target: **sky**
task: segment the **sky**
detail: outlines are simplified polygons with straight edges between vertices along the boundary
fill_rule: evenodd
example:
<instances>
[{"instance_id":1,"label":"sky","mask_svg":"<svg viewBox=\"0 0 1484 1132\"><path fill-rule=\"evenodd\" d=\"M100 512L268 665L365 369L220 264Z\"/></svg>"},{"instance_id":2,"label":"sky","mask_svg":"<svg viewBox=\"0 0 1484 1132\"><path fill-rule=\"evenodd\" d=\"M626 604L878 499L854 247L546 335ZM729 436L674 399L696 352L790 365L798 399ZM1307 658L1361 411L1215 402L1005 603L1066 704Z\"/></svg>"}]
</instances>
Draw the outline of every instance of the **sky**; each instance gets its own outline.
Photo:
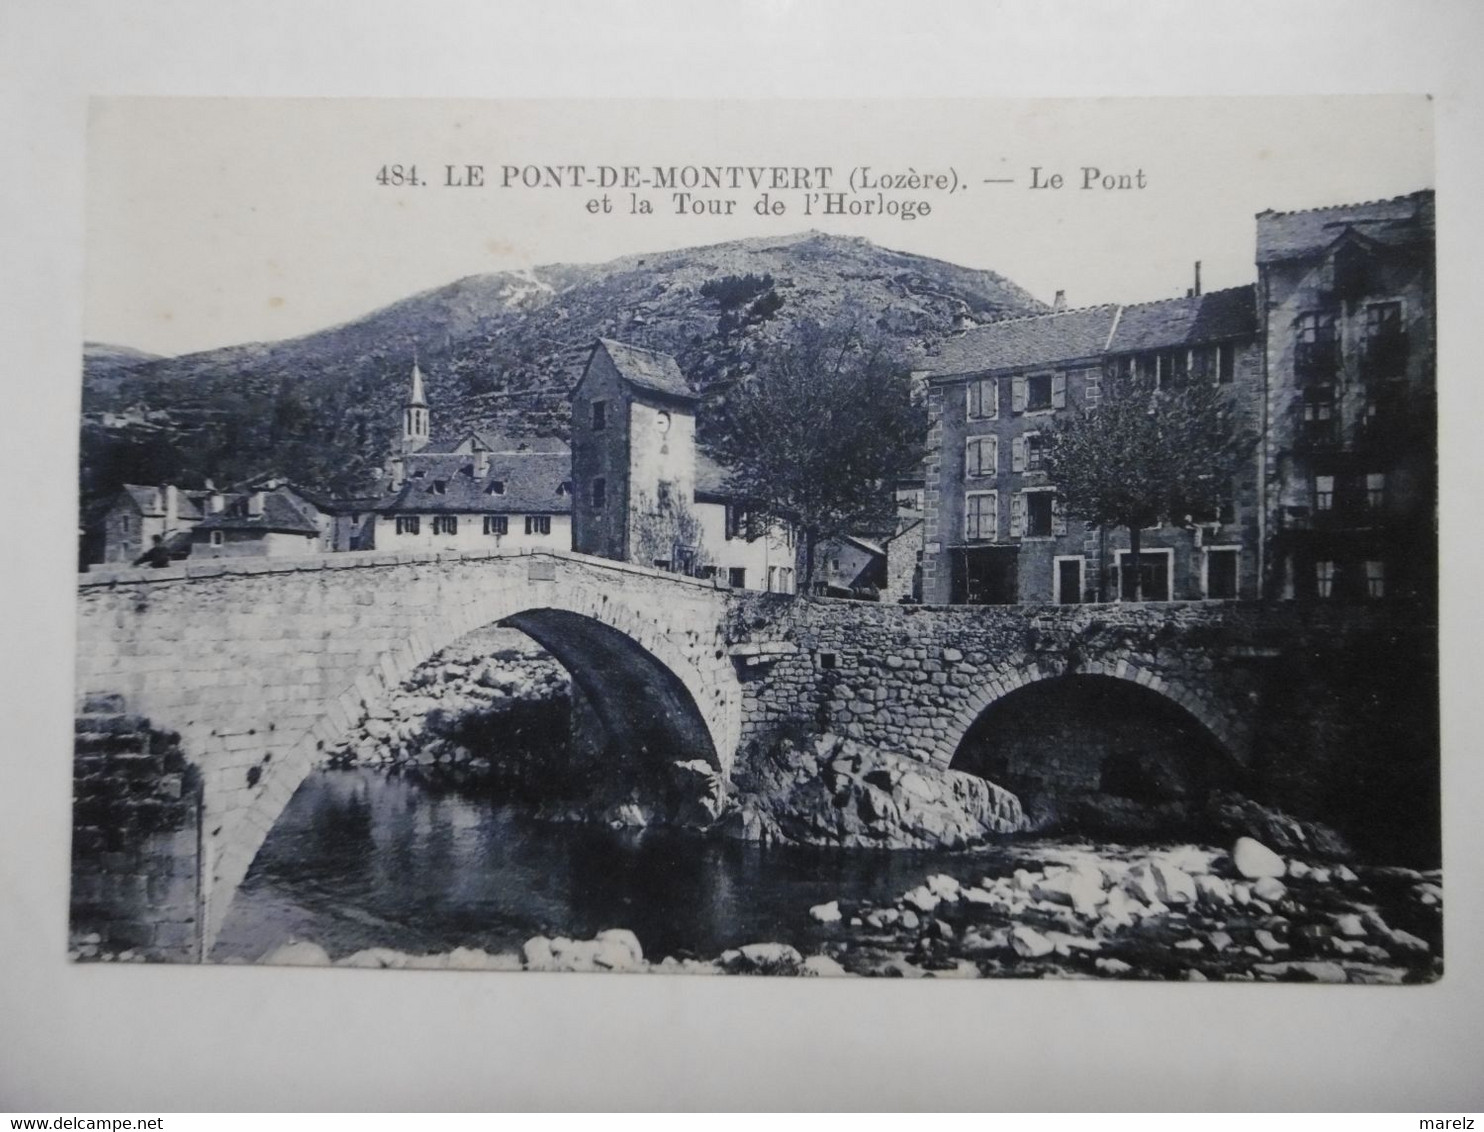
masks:
<instances>
[{"instance_id":1,"label":"sky","mask_svg":"<svg viewBox=\"0 0 1484 1132\"><path fill-rule=\"evenodd\" d=\"M881 245L998 272L1046 302L1063 289L1071 306L1183 295L1200 259L1205 290L1251 282L1255 214L1382 198L1433 186L1432 103L1418 95L995 101L492 101L95 98L89 114L85 339L169 355L309 333L467 275L813 230L866 237ZM655 187L654 170L690 166L763 168L764 187L780 165L787 187L767 196L784 214L761 214L748 172L738 189L698 190L684 203L731 201L729 216L677 211L679 185ZM636 190L655 211L631 212L630 189L602 186L603 167L650 182ZM832 191L859 207L892 200L895 215L824 215ZM858 182L861 168L892 178L881 196ZM467 165L482 166L483 185L449 184L468 181ZM582 165L581 185L570 187L572 165Z\"/></svg>"}]
</instances>

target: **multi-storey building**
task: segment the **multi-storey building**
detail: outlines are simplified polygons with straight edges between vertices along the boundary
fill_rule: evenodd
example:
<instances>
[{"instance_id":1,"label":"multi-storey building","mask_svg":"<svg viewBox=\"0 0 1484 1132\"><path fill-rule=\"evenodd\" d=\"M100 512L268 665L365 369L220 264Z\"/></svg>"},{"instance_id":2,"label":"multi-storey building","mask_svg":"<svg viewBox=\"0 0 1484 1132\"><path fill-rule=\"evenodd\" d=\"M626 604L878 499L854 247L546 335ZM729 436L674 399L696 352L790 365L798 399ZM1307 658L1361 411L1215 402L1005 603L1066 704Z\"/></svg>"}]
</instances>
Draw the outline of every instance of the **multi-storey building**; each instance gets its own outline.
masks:
<instances>
[{"instance_id":1,"label":"multi-storey building","mask_svg":"<svg viewBox=\"0 0 1484 1132\"><path fill-rule=\"evenodd\" d=\"M403 429L399 451L390 459L383 492L353 534L357 548L459 550L492 547L569 550L572 545L571 525L572 497L570 448L556 438L513 438L473 432L442 441L430 440L431 418L420 369L414 364L410 388L403 410Z\"/></svg>"},{"instance_id":2,"label":"multi-storey building","mask_svg":"<svg viewBox=\"0 0 1484 1132\"><path fill-rule=\"evenodd\" d=\"M1265 457L1262 468L1267 520L1267 591L1275 597L1356 600L1411 596L1430 600L1436 585L1436 387L1433 193L1425 191L1394 199L1296 212L1264 212L1257 216L1258 291L1266 341Z\"/></svg>"},{"instance_id":3,"label":"multi-storey building","mask_svg":"<svg viewBox=\"0 0 1484 1132\"><path fill-rule=\"evenodd\" d=\"M763 522L726 489L727 471L695 448L697 399L671 356L603 338L597 342L572 396L573 550L714 579L732 587L791 593L796 590L797 538L788 525Z\"/></svg>"},{"instance_id":4,"label":"multi-storey building","mask_svg":"<svg viewBox=\"0 0 1484 1132\"><path fill-rule=\"evenodd\" d=\"M1095 407L1108 376L1137 372L1162 384L1206 380L1226 389L1236 426L1255 438L1255 456L1230 485L1216 515L1180 517L1179 525L1140 532L1144 600L1256 597L1362 600L1409 596L1431 599L1436 585L1435 303L1433 193L1427 190L1390 200L1257 216L1257 285L1130 306L1102 306L1009 320L978 327L947 343L929 371L930 428L922 589L928 602L1009 603L1128 599L1134 593L1127 534L1067 521L1041 466L1040 443L1059 415Z\"/></svg>"},{"instance_id":5,"label":"multi-storey building","mask_svg":"<svg viewBox=\"0 0 1484 1132\"><path fill-rule=\"evenodd\" d=\"M936 603L1074 603L1132 596L1134 580L1126 531L1094 529L1066 517L1044 467L1044 447L1058 417L1097 406L1107 377L1136 370L1166 385L1202 380L1225 388L1234 405L1255 408L1260 402L1260 364L1253 287L1128 306L1106 305L1001 321L974 329L946 344L929 371L929 433L922 584L924 600ZM1141 533L1140 569L1145 600L1253 597L1258 587L1256 459L1229 485L1221 511Z\"/></svg>"}]
</instances>

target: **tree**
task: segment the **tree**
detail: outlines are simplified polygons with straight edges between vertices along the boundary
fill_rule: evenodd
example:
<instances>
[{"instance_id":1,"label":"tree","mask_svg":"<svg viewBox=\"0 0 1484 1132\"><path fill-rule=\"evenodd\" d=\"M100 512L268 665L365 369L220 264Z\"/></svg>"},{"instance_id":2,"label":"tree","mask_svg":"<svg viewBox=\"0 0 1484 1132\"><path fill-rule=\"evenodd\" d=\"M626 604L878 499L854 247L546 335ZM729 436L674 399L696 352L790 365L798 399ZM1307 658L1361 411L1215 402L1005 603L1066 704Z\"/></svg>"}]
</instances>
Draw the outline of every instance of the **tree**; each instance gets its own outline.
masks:
<instances>
[{"instance_id":1,"label":"tree","mask_svg":"<svg viewBox=\"0 0 1484 1132\"><path fill-rule=\"evenodd\" d=\"M1153 379L1132 374L1110 374L1104 378L1099 402L1057 423L1047 440L1042 462L1065 514L1101 528L1128 528L1134 600L1142 600L1141 531L1160 524L1189 525L1214 515L1229 495L1233 477L1251 450L1254 438L1236 422L1229 397L1216 385L1199 380L1160 388Z\"/></svg>"},{"instance_id":2,"label":"tree","mask_svg":"<svg viewBox=\"0 0 1484 1132\"><path fill-rule=\"evenodd\" d=\"M804 591L812 589L816 548L831 539L865 529L887 528L895 521L894 480L920 466L927 427L925 408L913 395L910 372L888 338L867 327L862 319L848 316L826 326L806 319L787 339L764 347L753 373L728 394L716 442L717 453L732 471L728 487L757 516L770 523L794 523L802 537Z\"/></svg>"}]
</instances>

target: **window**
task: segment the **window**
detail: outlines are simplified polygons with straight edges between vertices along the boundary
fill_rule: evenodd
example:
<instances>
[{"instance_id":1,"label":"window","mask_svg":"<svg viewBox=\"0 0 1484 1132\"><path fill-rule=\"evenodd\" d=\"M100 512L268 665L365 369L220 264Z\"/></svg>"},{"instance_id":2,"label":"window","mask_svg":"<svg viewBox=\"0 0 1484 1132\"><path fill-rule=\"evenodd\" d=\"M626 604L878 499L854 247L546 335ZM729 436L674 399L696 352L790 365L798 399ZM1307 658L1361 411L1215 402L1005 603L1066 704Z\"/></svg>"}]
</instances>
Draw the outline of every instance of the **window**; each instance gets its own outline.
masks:
<instances>
[{"instance_id":1,"label":"window","mask_svg":"<svg viewBox=\"0 0 1484 1132\"><path fill-rule=\"evenodd\" d=\"M767 592L778 592L778 567L771 565L767 567Z\"/></svg>"},{"instance_id":2,"label":"window","mask_svg":"<svg viewBox=\"0 0 1484 1132\"><path fill-rule=\"evenodd\" d=\"M1366 496L1366 503L1369 510L1378 511L1384 509L1386 501L1386 477L1384 473L1370 473L1365 476Z\"/></svg>"},{"instance_id":3,"label":"window","mask_svg":"<svg viewBox=\"0 0 1484 1132\"><path fill-rule=\"evenodd\" d=\"M965 512L965 539L971 541L996 539L998 530L997 492L973 492L966 495Z\"/></svg>"},{"instance_id":4,"label":"window","mask_svg":"<svg viewBox=\"0 0 1484 1132\"><path fill-rule=\"evenodd\" d=\"M794 593L794 569L789 567L782 567L780 570L780 592L785 593Z\"/></svg>"},{"instance_id":5,"label":"window","mask_svg":"<svg viewBox=\"0 0 1484 1132\"><path fill-rule=\"evenodd\" d=\"M1025 444L1025 472L1037 472L1044 469L1045 441L1043 434L1037 433L1027 433L1024 438Z\"/></svg>"},{"instance_id":6,"label":"window","mask_svg":"<svg viewBox=\"0 0 1484 1132\"><path fill-rule=\"evenodd\" d=\"M993 436L973 437L967 441L965 471L966 477L991 477L996 474L998 462L998 438Z\"/></svg>"},{"instance_id":7,"label":"window","mask_svg":"<svg viewBox=\"0 0 1484 1132\"><path fill-rule=\"evenodd\" d=\"M1162 352L1157 357L1158 382L1161 388L1177 388L1187 384L1190 376L1190 365L1189 352L1184 350Z\"/></svg>"},{"instance_id":8,"label":"window","mask_svg":"<svg viewBox=\"0 0 1484 1132\"><path fill-rule=\"evenodd\" d=\"M1335 477L1331 475L1319 475L1314 477L1314 511L1319 512L1331 512L1334 507Z\"/></svg>"},{"instance_id":9,"label":"window","mask_svg":"<svg viewBox=\"0 0 1484 1132\"><path fill-rule=\"evenodd\" d=\"M592 508L601 509L606 506L606 479L600 477L593 480L591 487L591 498Z\"/></svg>"},{"instance_id":10,"label":"window","mask_svg":"<svg viewBox=\"0 0 1484 1132\"><path fill-rule=\"evenodd\" d=\"M551 535L551 516L539 515L527 515L525 519L525 534L530 535Z\"/></svg>"},{"instance_id":11,"label":"window","mask_svg":"<svg viewBox=\"0 0 1484 1132\"><path fill-rule=\"evenodd\" d=\"M1053 532L1053 513L1054 493L1046 491L1024 492L1025 506L1025 537L1050 537Z\"/></svg>"},{"instance_id":12,"label":"window","mask_svg":"<svg viewBox=\"0 0 1484 1132\"><path fill-rule=\"evenodd\" d=\"M1167 548L1141 549L1139 574L1141 581L1142 601L1170 601L1173 551ZM1118 549L1115 553L1120 599L1126 601L1134 601L1134 572L1131 567L1131 551Z\"/></svg>"},{"instance_id":13,"label":"window","mask_svg":"<svg viewBox=\"0 0 1484 1132\"><path fill-rule=\"evenodd\" d=\"M1233 382L1235 374L1235 345L1231 343L1225 343L1217 347L1217 379L1220 384L1227 384Z\"/></svg>"},{"instance_id":14,"label":"window","mask_svg":"<svg viewBox=\"0 0 1484 1132\"><path fill-rule=\"evenodd\" d=\"M1328 599L1333 596L1336 576L1336 563L1332 560L1317 560L1315 564L1316 595L1322 599Z\"/></svg>"},{"instance_id":15,"label":"window","mask_svg":"<svg viewBox=\"0 0 1484 1132\"><path fill-rule=\"evenodd\" d=\"M1369 598L1376 599L1385 597L1385 575L1384 562L1379 560L1367 560L1364 564L1366 593Z\"/></svg>"},{"instance_id":16,"label":"window","mask_svg":"<svg viewBox=\"0 0 1484 1132\"><path fill-rule=\"evenodd\" d=\"M1396 301L1369 304L1365 311L1365 323L1361 357L1361 376L1367 380L1404 377L1407 369L1407 341L1402 304Z\"/></svg>"},{"instance_id":17,"label":"window","mask_svg":"<svg viewBox=\"0 0 1484 1132\"><path fill-rule=\"evenodd\" d=\"M746 588L746 572L745 568L737 567L731 567L728 571L728 584L733 588Z\"/></svg>"},{"instance_id":18,"label":"window","mask_svg":"<svg viewBox=\"0 0 1484 1132\"><path fill-rule=\"evenodd\" d=\"M1238 595L1238 572L1240 552L1238 548L1209 548L1206 552L1206 561L1205 596L1210 599L1235 599Z\"/></svg>"},{"instance_id":19,"label":"window","mask_svg":"<svg viewBox=\"0 0 1484 1132\"><path fill-rule=\"evenodd\" d=\"M457 534L458 524L458 517L453 515L442 515L433 517L432 530L435 535L440 534L453 535Z\"/></svg>"},{"instance_id":20,"label":"window","mask_svg":"<svg viewBox=\"0 0 1484 1132\"><path fill-rule=\"evenodd\" d=\"M1338 340L1335 328L1335 314L1331 310L1302 314L1296 322L1295 375L1301 381L1330 380L1337 370L1339 361Z\"/></svg>"},{"instance_id":21,"label":"window","mask_svg":"<svg viewBox=\"0 0 1484 1132\"><path fill-rule=\"evenodd\" d=\"M504 481L500 480L493 480L488 487L488 493L492 495L501 496L505 494L506 489Z\"/></svg>"},{"instance_id":22,"label":"window","mask_svg":"<svg viewBox=\"0 0 1484 1132\"><path fill-rule=\"evenodd\" d=\"M420 534L420 516L413 515L411 516L397 516L395 522L395 530L398 535L408 534L415 535Z\"/></svg>"},{"instance_id":23,"label":"window","mask_svg":"<svg viewBox=\"0 0 1484 1132\"><path fill-rule=\"evenodd\" d=\"M119 529L121 533L128 534L130 529L130 518L126 515L119 516Z\"/></svg>"},{"instance_id":24,"label":"window","mask_svg":"<svg viewBox=\"0 0 1484 1132\"><path fill-rule=\"evenodd\" d=\"M220 530L212 530L210 533L210 544L213 546L221 546L224 542L224 532Z\"/></svg>"},{"instance_id":25,"label":"window","mask_svg":"<svg viewBox=\"0 0 1484 1132\"><path fill-rule=\"evenodd\" d=\"M606 426L606 401L598 400L591 403L591 426L593 431L603 431Z\"/></svg>"},{"instance_id":26,"label":"window","mask_svg":"<svg viewBox=\"0 0 1484 1132\"><path fill-rule=\"evenodd\" d=\"M446 494L447 484L447 479L438 479L433 482L432 489L434 494L442 495Z\"/></svg>"},{"instance_id":27,"label":"window","mask_svg":"<svg viewBox=\"0 0 1484 1132\"><path fill-rule=\"evenodd\" d=\"M1025 411L1033 412L1052 408L1052 376L1048 374L1030 376L1026 378L1026 400Z\"/></svg>"},{"instance_id":28,"label":"window","mask_svg":"<svg viewBox=\"0 0 1484 1132\"><path fill-rule=\"evenodd\" d=\"M967 414L970 419L993 419L998 417L998 379L986 378L970 382L967 389L968 400L967 407Z\"/></svg>"},{"instance_id":29,"label":"window","mask_svg":"<svg viewBox=\"0 0 1484 1132\"><path fill-rule=\"evenodd\" d=\"M672 505L673 486L671 481L661 480L657 482L656 494L657 508L662 511L669 510Z\"/></svg>"},{"instance_id":30,"label":"window","mask_svg":"<svg viewBox=\"0 0 1484 1132\"><path fill-rule=\"evenodd\" d=\"M1335 394L1333 386L1324 385L1304 389L1302 404L1302 439L1311 445L1326 446L1334 444L1336 440Z\"/></svg>"},{"instance_id":31,"label":"window","mask_svg":"<svg viewBox=\"0 0 1484 1132\"><path fill-rule=\"evenodd\" d=\"M508 516L500 515L485 516L483 520L484 535L504 536L508 534Z\"/></svg>"}]
</instances>

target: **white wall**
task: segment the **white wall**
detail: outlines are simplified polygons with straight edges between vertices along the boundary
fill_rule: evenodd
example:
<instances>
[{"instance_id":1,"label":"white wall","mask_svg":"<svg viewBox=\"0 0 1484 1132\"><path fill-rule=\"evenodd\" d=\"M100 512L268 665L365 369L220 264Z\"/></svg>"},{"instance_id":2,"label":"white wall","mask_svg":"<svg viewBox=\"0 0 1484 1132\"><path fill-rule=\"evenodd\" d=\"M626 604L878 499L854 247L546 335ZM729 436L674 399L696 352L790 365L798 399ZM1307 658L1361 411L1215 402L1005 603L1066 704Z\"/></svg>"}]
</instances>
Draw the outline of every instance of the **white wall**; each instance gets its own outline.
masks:
<instances>
[{"instance_id":1,"label":"white wall","mask_svg":"<svg viewBox=\"0 0 1484 1132\"><path fill-rule=\"evenodd\" d=\"M708 563L716 568L716 577L726 582L730 568L739 567L746 570L746 589L766 590L769 583L769 567L777 567L775 588L782 592L796 592L797 573L785 574L796 569L796 554L784 532L775 528L765 536L749 542L745 537L726 538L726 505L712 502L694 502L693 509L702 526L704 547Z\"/></svg>"},{"instance_id":2,"label":"white wall","mask_svg":"<svg viewBox=\"0 0 1484 1132\"><path fill-rule=\"evenodd\" d=\"M515 514L507 516L509 534L502 536L484 534L483 515L459 514L457 530L454 534L433 534L433 514L421 514L418 534L397 534L395 518L379 515L375 517L374 545L377 550L423 550L514 549L542 549L568 551L572 549L571 517L567 514L550 515L551 531L550 535L526 534L525 515Z\"/></svg>"}]
</instances>

